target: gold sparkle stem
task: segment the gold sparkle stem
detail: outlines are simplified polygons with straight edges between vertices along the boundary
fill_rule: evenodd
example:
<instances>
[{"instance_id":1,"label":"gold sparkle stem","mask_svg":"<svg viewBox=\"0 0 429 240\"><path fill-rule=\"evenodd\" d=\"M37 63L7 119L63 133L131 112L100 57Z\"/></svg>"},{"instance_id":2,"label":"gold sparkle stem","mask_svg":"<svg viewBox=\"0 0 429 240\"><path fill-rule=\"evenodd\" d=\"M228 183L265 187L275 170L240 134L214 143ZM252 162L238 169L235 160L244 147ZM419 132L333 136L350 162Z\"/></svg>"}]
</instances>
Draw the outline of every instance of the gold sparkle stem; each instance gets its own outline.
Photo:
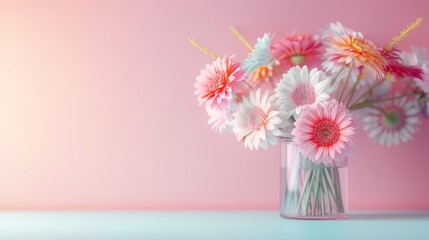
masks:
<instances>
[{"instance_id":1,"label":"gold sparkle stem","mask_svg":"<svg viewBox=\"0 0 429 240\"><path fill-rule=\"evenodd\" d=\"M205 54L209 56L214 60L216 60L218 57L218 55L216 54L208 48L207 47L203 47L195 40L191 38L188 38L188 40L191 44L193 46Z\"/></svg>"},{"instance_id":2,"label":"gold sparkle stem","mask_svg":"<svg viewBox=\"0 0 429 240\"><path fill-rule=\"evenodd\" d=\"M249 51L253 51L253 48L244 36L233 26L231 26L230 29L239 40L247 47Z\"/></svg>"},{"instance_id":3,"label":"gold sparkle stem","mask_svg":"<svg viewBox=\"0 0 429 240\"><path fill-rule=\"evenodd\" d=\"M423 20L423 18L419 17L419 18L409 25L399 33L400 34L393 37L391 42L385 46L383 52L385 53L389 51L401 41L407 37L411 31L415 30L416 28L422 24Z\"/></svg>"}]
</instances>

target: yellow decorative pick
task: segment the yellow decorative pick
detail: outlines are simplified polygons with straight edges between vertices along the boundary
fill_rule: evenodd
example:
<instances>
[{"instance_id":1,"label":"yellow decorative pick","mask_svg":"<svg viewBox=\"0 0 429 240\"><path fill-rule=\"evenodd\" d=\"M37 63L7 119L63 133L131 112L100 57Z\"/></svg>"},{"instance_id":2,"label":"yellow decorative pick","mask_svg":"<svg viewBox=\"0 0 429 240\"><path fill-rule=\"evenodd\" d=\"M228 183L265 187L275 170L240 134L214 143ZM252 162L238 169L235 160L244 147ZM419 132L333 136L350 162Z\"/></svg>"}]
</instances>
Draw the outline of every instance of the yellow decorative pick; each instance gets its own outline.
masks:
<instances>
[{"instance_id":1,"label":"yellow decorative pick","mask_svg":"<svg viewBox=\"0 0 429 240\"><path fill-rule=\"evenodd\" d=\"M385 53L389 51L401 41L406 38L411 31L415 29L422 24L423 20L424 19L420 17L413 22L414 23L409 24L406 28L401 31L399 35L393 37L391 42L385 46L383 52Z\"/></svg>"},{"instance_id":2,"label":"yellow decorative pick","mask_svg":"<svg viewBox=\"0 0 429 240\"><path fill-rule=\"evenodd\" d=\"M188 40L191 44L191 45L195 47L205 54L210 56L213 60L216 60L218 57L218 55L216 54L208 48L207 47L203 47L195 40L191 38L188 38Z\"/></svg>"},{"instance_id":3,"label":"yellow decorative pick","mask_svg":"<svg viewBox=\"0 0 429 240\"><path fill-rule=\"evenodd\" d=\"M253 51L253 48L241 33L233 26L231 26L230 29L236 36L249 50L249 51Z\"/></svg>"}]
</instances>

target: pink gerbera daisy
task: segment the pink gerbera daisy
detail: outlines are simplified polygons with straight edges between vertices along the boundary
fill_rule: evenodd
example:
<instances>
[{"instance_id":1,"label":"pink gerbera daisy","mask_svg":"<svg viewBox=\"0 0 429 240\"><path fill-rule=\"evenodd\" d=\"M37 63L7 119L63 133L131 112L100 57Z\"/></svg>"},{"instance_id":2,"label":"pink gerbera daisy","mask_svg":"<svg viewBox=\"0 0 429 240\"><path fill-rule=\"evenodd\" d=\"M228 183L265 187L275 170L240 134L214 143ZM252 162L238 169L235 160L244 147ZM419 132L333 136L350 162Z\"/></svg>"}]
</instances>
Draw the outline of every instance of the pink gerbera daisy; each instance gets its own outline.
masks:
<instances>
[{"instance_id":1,"label":"pink gerbera daisy","mask_svg":"<svg viewBox=\"0 0 429 240\"><path fill-rule=\"evenodd\" d=\"M351 138L354 133L354 128L352 125L352 117L348 110L340 102L340 104L334 99L330 101L311 105L294 123L295 127L292 131L293 140L298 146L304 157L311 159L315 163L323 163L327 164L340 160L344 156L346 149L351 143Z\"/></svg>"},{"instance_id":2,"label":"pink gerbera daisy","mask_svg":"<svg viewBox=\"0 0 429 240\"><path fill-rule=\"evenodd\" d=\"M360 72L368 75L374 79L380 79L384 77L384 70L387 64L387 61L380 50L370 41L360 36L346 35L334 37L327 43L329 46L326 51L327 61L332 61L335 65L344 66L351 66L357 68Z\"/></svg>"},{"instance_id":3,"label":"pink gerbera daisy","mask_svg":"<svg viewBox=\"0 0 429 240\"><path fill-rule=\"evenodd\" d=\"M245 79L244 72L240 68L240 63L234 60L234 55L229 58L217 58L211 65L207 64L205 68L201 70L201 74L196 78L197 82L195 86L197 89L194 94L198 96L198 100L200 104L206 103L211 108L218 108L218 109L229 106L232 99L232 94L240 91L240 85Z\"/></svg>"},{"instance_id":4,"label":"pink gerbera daisy","mask_svg":"<svg viewBox=\"0 0 429 240\"><path fill-rule=\"evenodd\" d=\"M302 66L306 61L307 58L320 54L320 48L322 44L318 37L307 33L300 33L292 32L291 34L287 34L272 45L272 50L275 57L279 60L287 59L293 64Z\"/></svg>"},{"instance_id":5,"label":"pink gerbera daisy","mask_svg":"<svg viewBox=\"0 0 429 240\"><path fill-rule=\"evenodd\" d=\"M412 49L412 53L402 53L401 56L405 65L414 66L420 68L423 72L423 78L414 78L416 85L420 87L426 94L429 94L429 52L424 48L413 47Z\"/></svg>"},{"instance_id":6,"label":"pink gerbera daisy","mask_svg":"<svg viewBox=\"0 0 429 240\"><path fill-rule=\"evenodd\" d=\"M402 58L401 60L400 51L395 48L391 50L384 53L383 54L385 57L387 61L387 65L386 66L385 71L392 74L393 75L397 78L409 77L424 80L424 74L422 69L416 66L409 66L402 63Z\"/></svg>"}]
</instances>

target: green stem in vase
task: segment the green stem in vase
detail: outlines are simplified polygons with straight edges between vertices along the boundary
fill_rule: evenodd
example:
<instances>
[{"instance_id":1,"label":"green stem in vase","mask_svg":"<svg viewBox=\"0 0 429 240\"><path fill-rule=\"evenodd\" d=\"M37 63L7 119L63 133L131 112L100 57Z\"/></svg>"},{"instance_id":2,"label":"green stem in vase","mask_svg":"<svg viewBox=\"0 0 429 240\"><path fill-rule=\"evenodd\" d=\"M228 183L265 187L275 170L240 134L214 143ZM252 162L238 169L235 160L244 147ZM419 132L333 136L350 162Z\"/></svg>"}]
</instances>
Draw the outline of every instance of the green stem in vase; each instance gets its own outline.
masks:
<instances>
[{"instance_id":1,"label":"green stem in vase","mask_svg":"<svg viewBox=\"0 0 429 240\"><path fill-rule=\"evenodd\" d=\"M325 215L325 193L328 198L329 198L328 194L326 193L325 192L325 185L323 181L321 183L322 186L320 194L321 200L321 210L322 215ZM320 170L323 171L324 171L324 169Z\"/></svg>"},{"instance_id":2,"label":"green stem in vase","mask_svg":"<svg viewBox=\"0 0 429 240\"><path fill-rule=\"evenodd\" d=\"M300 183L299 172L296 171L298 170L291 168L287 169L288 173L286 175L286 188L284 194L284 199L283 208L288 212L294 209L294 204L295 206L297 196L300 196L300 191L299 187ZM293 189L289 189L289 186L293 187L291 188ZM291 182L290 186L289 182Z\"/></svg>"},{"instance_id":3,"label":"green stem in vase","mask_svg":"<svg viewBox=\"0 0 429 240\"><path fill-rule=\"evenodd\" d=\"M313 179L313 173L312 169L304 169L309 171L306 181L305 179L305 185L299 200L298 202L296 211L298 212L300 208L301 209L302 209L302 205L304 202L304 206L306 206L308 203L308 196L306 195L309 195L309 188L311 188L311 186ZM301 214L305 214L305 212L301 211ZM304 198L306 198L306 202L305 200L303 203Z\"/></svg>"},{"instance_id":4,"label":"green stem in vase","mask_svg":"<svg viewBox=\"0 0 429 240\"><path fill-rule=\"evenodd\" d=\"M337 195L339 206L338 205L339 209L340 207L339 212L344 213L344 208L342 198L341 188L338 169L336 166L333 170L334 172L335 182L335 186L338 192L338 195Z\"/></svg>"},{"instance_id":5,"label":"green stem in vase","mask_svg":"<svg viewBox=\"0 0 429 240\"><path fill-rule=\"evenodd\" d=\"M314 170L316 173L315 172L316 180L314 187L315 189L314 198L314 204L313 215L316 215L317 204L319 203L319 196L318 198L320 187L320 169L316 169Z\"/></svg>"},{"instance_id":6,"label":"green stem in vase","mask_svg":"<svg viewBox=\"0 0 429 240\"><path fill-rule=\"evenodd\" d=\"M332 211L332 206L331 199L330 195L335 201L335 196L330 184L327 176L329 173L329 169L324 169L323 174L324 172L323 176L325 180L325 184L327 189L327 197L329 205L329 212L331 215Z\"/></svg>"},{"instance_id":7,"label":"green stem in vase","mask_svg":"<svg viewBox=\"0 0 429 240\"><path fill-rule=\"evenodd\" d=\"M330 185L333 190L333 199L335 202L335 206L338 210L339 207L342 203L341 196L338 190L338 187L337 187L339 183L336 182L335 173L335 169L331 168L329 168L327 176L328 180Z\"/></svg>"}]
</instances>

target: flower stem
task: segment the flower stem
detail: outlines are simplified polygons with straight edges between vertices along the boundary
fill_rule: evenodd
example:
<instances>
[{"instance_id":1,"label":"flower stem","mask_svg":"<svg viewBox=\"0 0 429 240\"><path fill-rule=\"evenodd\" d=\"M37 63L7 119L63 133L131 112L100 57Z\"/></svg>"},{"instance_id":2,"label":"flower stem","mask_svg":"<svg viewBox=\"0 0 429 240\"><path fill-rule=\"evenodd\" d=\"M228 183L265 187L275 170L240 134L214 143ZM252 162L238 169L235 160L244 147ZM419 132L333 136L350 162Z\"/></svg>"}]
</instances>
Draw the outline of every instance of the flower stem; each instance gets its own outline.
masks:
<instances>
[{"instance_id":1,"label":"flower stem","mask_svg":"<svg viewBox=\"0 0 429 240\"><path fill-rule=\"evenodd\" d=\"M345 66L342 66L336 75L331 81L331 86L334 85L334 84L341 73L343 71L344 67Z\"/></svg>"},{"instance_id":2,"label":"flower stem","mask_svg":"<svg viewBox=\"0 0 429 240\"><path fill-rule=\"evenodd\" d=\"M416 95L416 93L411 93L407 94L393 97L386 98L378 100L369 101L365 101L361 103L354 105L349 108L352 112L353 111L364 108L364 107L368 107L376 103L393 100Z\"/></svg>"},{"instance_id":3,"label":"flower stem","mask_svg":"<svg viewBox=\"0 0 429 240\"><path fill-rule=\"evenodd\" d=\"M316 182L314 188L315 186L315 190L314 199L315 199L314 204L313 215L316 215L316 211L317 203L319 203L318 199L320 188L320 169L316 169L314 170L316 173Z\"/></svg>"},{"instance_id":4,"label":"flower stem","mask_svg":"<svg viewBox=\"0 0 429 240\"><path fill-rule=\"evenodd\" d=\"M367 96L373 89L382 84L385 80L386 79L382 79L382 80L377 82L370 87L369 87L367 91L365 92L354 101L352 105L351 103L352 106L356 104L363 98Z\"/></svg>"},{"instance_id":5,"label":"flower stem","mask_svg":"<svg viewBox=\"0 0 429 240\"><path fill-rule=\"evenodd\" d=\"M327 190L327 196L326 196L328 200L329 206L329 212L331 215L332 211L332 208L331 197L330 197L331 195L334 200L336 199L334 194L330 183L328 179L329 169L324 169L323 174L323 178L325 179L325 183Z\"/></svg>"},{"instance_id":6,"label":"flower stem","mask_svg":"<svg viewBox=\"0 0 429 240\"><path fill-rule=\"evenodd\" d=\"M274 68L276 69L280 76L281 78L283 75L283 73L280 68L279 65L274 64Z\"/></svg>"},{"instance_id":7,"label":"flower stem","mask_svg":"<svg viewBox=\"0 0 429 240\"><path fill-rule=\"evenodd\" d=\"M387 117L388 117L388 113L381 108L374 105L370 105L367 107L373 108L379 111L385 115Z\"/></svg>"},{"instance_id":8,"label":"flower stem","mask_svg":"<svg viewBox=\"0 0 429 240\"><path fill-rule=\"evenodd\" d=\"M309 171L307 179L305 181L305 185L297 205L297 208L301 208L302 210L303 206L307 206L308 205L308 201L311 190L311 186L313 182L314 178L314 176L313 178L314 173L313 169L309 168L311 169L306 169ZM306 212L305 211L301 211L301 214L306 214ZM304 198L306 200L303 202ZM297 210L298 212L298 209Z\"/></svg>"},{"instance_id":9,"label":"flower stem","mask_svg":"<svg viewBox=\"0 0 429 240\"><path fill-rule=\"evenodd\" d=\"M250 89L254 88L246 81L244 81L245 85L249 87Z\"/></svg>"},{"instance_id":10,"label":"flower stem","mask_svg":"<svg viewBox=\"0 0 429 240\"><path fill-rule=\"evenodd\" d=\"M346 97L347 98L348 96L348 100L346 106L347 107L348 107L351 101L356 90L357 86L360 82L362 79L363 78L358 78L354 84L350 92L349 93Z\"/></svg>"},{"instance_id":11,"label":"flower stem","mask_svg":"<svg viewBox=\"0 0 429 240\"><path fill-rule=\"evenodd\" d=\"M339 172L337 167L336 166L333 170L334 172L335 184L334 184L336 189L337 195L338 206L337 207L339 208L338 212L344 213L344 207L342 197L341 187L340 185Z\"/></svg>"},{"instance_id":12,"label":"flower stem","mask_svg":"<svg viewBox=\"0 0 429 240\"><path fill-rule=\"evenodd\" d=\"M352 69L352 65L350 65L349 70L347 75L345 84L343 90L341 92L340 96L338 100L338 102L341 102L344 92L347 87L349 80Z\"/></svg>"},{"instance_id":13,"label":"flower stem","mask_svg":"<svg viewBox=\"0 0 429 240\"><path fill-rule=\"evenodd\" d=\"M429 96L427 97L422 98L417 101L418 103L422 103L428 101L429 101Z\"/></svg>"}]
</instances>

